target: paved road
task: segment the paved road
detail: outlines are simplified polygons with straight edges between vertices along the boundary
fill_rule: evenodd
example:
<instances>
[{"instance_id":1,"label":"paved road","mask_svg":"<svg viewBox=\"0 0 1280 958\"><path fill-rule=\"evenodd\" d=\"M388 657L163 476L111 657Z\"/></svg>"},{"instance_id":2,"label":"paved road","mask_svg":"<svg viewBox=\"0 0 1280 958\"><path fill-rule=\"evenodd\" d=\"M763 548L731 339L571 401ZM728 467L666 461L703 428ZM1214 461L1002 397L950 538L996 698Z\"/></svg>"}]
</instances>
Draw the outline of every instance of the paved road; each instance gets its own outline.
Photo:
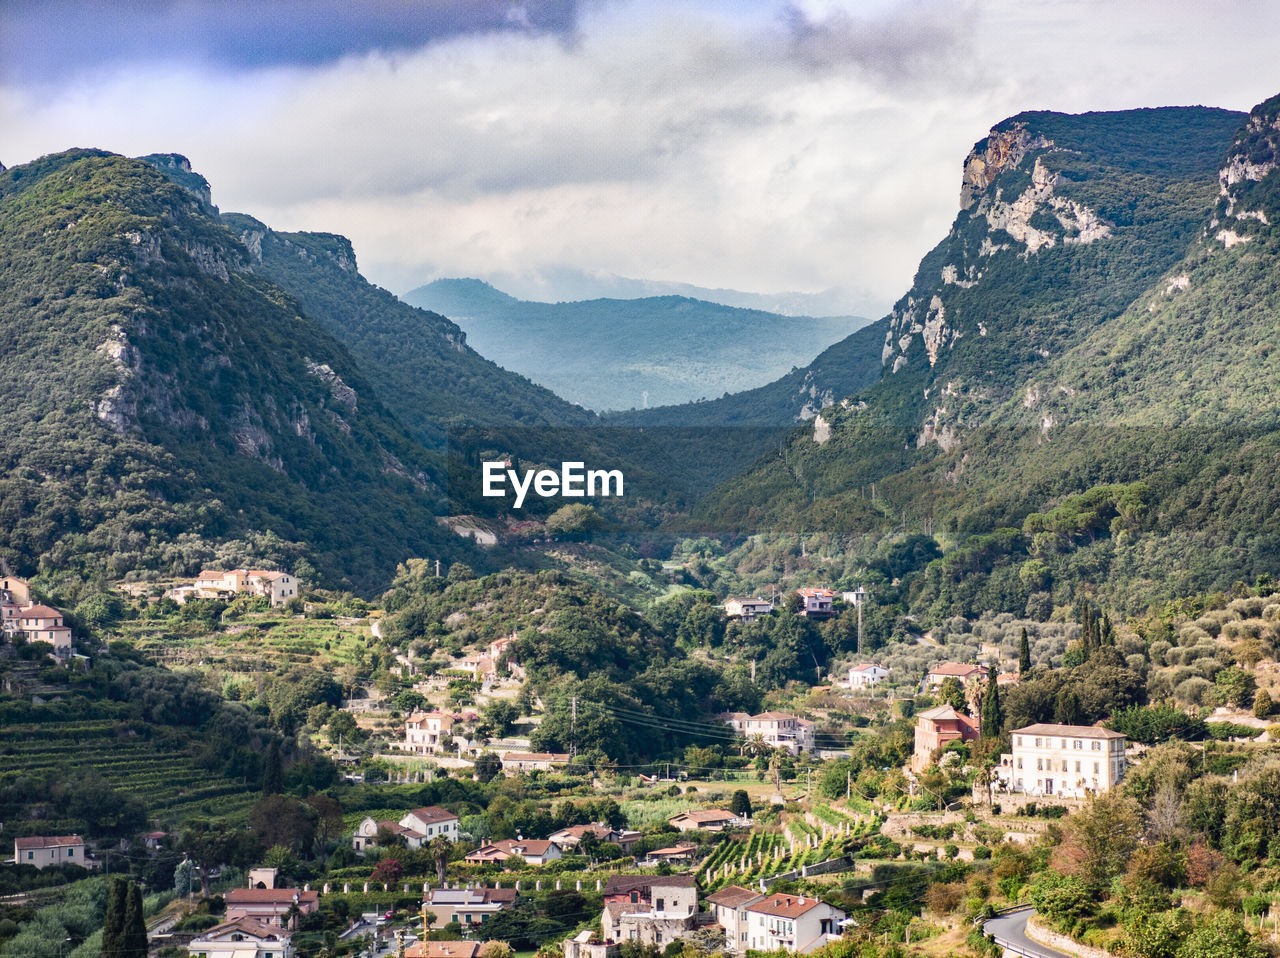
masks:
<instances>
[{"instance_id":1,"label":"paved road","mask_svg":"<svg viewBox=\"0 0 1280 958\"><path fill-rule=\"evenodd\" d=\"M1033 907L1018 911L987 920L983 925L984 932L995 937L996 943L1005 947L1005 955L1025 956L1023 958L1073 958L1067 954L1032 941L1025 935L1025 927L1028 919L1035 914Z\"/></svg>"}]
</instances>

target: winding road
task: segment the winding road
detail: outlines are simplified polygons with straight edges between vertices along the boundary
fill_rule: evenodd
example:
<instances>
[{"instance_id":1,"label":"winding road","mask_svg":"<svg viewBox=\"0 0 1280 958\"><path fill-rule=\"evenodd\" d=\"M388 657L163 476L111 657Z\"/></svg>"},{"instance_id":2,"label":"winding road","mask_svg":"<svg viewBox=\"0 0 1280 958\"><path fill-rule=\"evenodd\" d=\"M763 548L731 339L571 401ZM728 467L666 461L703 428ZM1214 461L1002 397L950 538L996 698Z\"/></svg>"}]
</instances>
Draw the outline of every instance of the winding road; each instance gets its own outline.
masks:
<instances>
[{"instance_id":1,"label":"winding road","mask_svg":"<svg viewBox=\"0 0 1280 958\"><path fill-rule=\"evenodd\" d=\"M1005 948L1004 956L1022 956L1022 958L1073 958L1070 955L1033 941L1026 936L1026 925L1029 918L1035 914L1035 909L1029 907L986 920L983 924L983 931L987 934L993 936L997 944Z\"/></svg>"}]
</instances>

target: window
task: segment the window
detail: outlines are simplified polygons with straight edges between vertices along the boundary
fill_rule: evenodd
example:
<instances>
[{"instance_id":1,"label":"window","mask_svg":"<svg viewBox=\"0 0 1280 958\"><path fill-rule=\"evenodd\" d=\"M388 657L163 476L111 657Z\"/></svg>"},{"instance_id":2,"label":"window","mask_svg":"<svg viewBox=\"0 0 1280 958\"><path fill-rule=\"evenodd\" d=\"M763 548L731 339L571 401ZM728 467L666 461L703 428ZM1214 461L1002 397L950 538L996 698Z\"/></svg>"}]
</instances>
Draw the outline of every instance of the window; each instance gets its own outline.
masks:
<instances>
[{"instance_id":1,"label":"window","mask_svg":"<svg viewBox=\"0 0 1280 958\"><path fill-rule=\"evenodd\" d=\"M1081 772L1081 762L1078 760L1076 760L1075 765L1075 770L1077 773Z\"/></svg>"},{"instance_id":2,"label":"window","mask_svg":"<svg viewBox=\"0 0 1280 958\"><path fill-rule=\"evenodd\" d=\"M1096 751L1101 750L1101 743L1095 739L1091 744L1091 748Z\"/></svg>"},{"instance_id":3,"label":"window","mask_svg":"<svg viewBox=\"0 0 1280 958\"><path fill-rule=\"evenodd\" d=\"M1042 748L1042 740L1039 736L1035 740L1035 748Z\"/></svg>"},{"instance_id":4,"label":"window","mask_svg":"<svg viewBox=\"0 0 1280 958\"><path fill-rule=\"evenodd\" d=\"M663 898L658 898L656 901L656 910L661 911L665 911L665 902Z\"/></svg>"},{"instance_id":5,"label":"window","mask_svg":"<svg viewBox=\"0 0 1280 958\"><path fill-rule=\"evenodd\" d=\"M1043 759L1037 758L1037 770L1043 770Z\"/></svg>"},{"instance_id":6,"label":"window","mask_svg":"<svg viewBox=\"0 0 1280 958\"><path fill-rule=\"evenodd\" d=\"M1017 769L1023 769L1023 760L1020 755L1017 760Z\"/></svg>"},{"instance_id":7,"label":"window","mask_svg":"<svg viewBox=\"0 0 1280 958\"><path fill-rule=\"evenodd\" d=\"M34 858L34 852L30 851L28 851L28 860L33 860Z\"/></svg>"},{"instance_id":8,"label":"window","mask_svg":"<svg viewBox=\"0 0 1280 958\"><path fill-rule=\"evenodd\" d=\"M1095 775L1099 774L1100 767L1098 762L1094 762L1093 770Z\"/></svg>"},{"instance_id":9,"label":"window","mask_svg":"<svg viewBox=\"0 0 1280 958\"><path fill-rule=\"evenodd\" d=\"M70 857L74 857L74 848L69 848L67 851L67 856Z\"/></svg>"},{"instance_id":10,"label":"window","mask_svg":"<svg viewBox=\"0 0 1280 958\"><path fill-rule=\"evenodd\" d=\"M1017 743L1019 747L1023 746L1023 738L1022 736L1018 736Z\"/></svg>"},{"instance_id":11,"label":"window","mask_svg":"<svg viewBox=\"0 0 1280 958\"><path fill-rule=\"evenodd\" d=\"M1073 748L1076 750L1082 750L1082 741L1078 739L1073 741Z\"/></svg>"}]
</instances>

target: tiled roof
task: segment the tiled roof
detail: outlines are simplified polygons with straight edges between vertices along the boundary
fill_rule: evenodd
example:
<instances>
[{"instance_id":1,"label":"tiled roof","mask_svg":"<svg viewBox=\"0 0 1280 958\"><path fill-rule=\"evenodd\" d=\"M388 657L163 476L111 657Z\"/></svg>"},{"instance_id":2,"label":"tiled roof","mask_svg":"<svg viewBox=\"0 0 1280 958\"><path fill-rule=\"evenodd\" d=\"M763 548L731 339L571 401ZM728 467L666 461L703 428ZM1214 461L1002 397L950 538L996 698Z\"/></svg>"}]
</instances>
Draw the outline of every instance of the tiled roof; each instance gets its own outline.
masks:
<instances>
[{"instance_id":1,"label":"tiled roof","mask_svg":"<svg viewBox=\"0 0 1280 958\"><path fill-rule=\"evenodd\" d=\"M226 893L225 900L229 905L250 904L291 904L296 898L299 903L318 902L320 892L291 888L281 889L234 889Z\"/></svg>"},{"instance_id":2,"label":"tiled roof","mask_svg":"<svg viewBox=\"0 0 1280 958\"><path fill-rule=\"evenodd\" d=\"M946 676L965 677L978 672L985 674L987 671L984 667L976 665L948 662L939 665L930 670L929 674Z\"/></svg>"},{"instance_id":3,"label":"tiled roof","mask_svg":"<svg viewBox=\"0 0 1280 958\"><path fill-rule=\"evenodd\" d=\"M83 837L76 835L66 836L36 836L15 838L15 847L19 850L29 850L46 848L63 847L84 844Z\"/></svg>"},{"instance_id":4,"label":"tiled roof","mask_svg":"<svg viewBox=\"0 0 1280 958\"><path fill-rule=\"evenodd\" d=\"M671 821L683 818L696 823L707 823L732 820L738 818L733 812L722 810L691 810L673 817Z\"/></svg>"},{"instance_id":5,"label":"tiled roof","mask_svg":"<svg viewBox=\"0 0 1280 958\"><path fill-rule=\"evenodd\" d=\"M685 875L658 876L654 875L622 875L610 877L607 881L602 894L606 897L619 894L625 894L635 890L646 890L654 887L663 888L681 888L696 887L695 876Z\"/></svg>"},{"instance_id":6,"label":"tiled roof","mask_svg":"<svg viewBox=\"0 0 1280 958\"><path fill-rule=\"evenodd\" d=\"M1017 734L1051 736L1100 739L1126 739L1125 734L1096 726L1079 726L1052 724L1034 724L1023 728L1013 730L1011 734Z\"/></svg>"},{"instance_id":7,"label":"tiled roof","mask_svg":"<svg viewBox=\"0 0 1280 958\"><path fill-rule=\"evenodd\" d=\"M731 908L737 908L763 897L759 892L739 886L731 885L707 896L706 900L711 903Z\"/></svg>"},{"instance_id":8,"label":"tiled roof","mask_svg":"<svg viewBox=\"0 0 1280 958\"><path fill-rule=\"evenodd\" d=\"M450 820L455 820L458 816L446 809L436 806L413 809L404 816L413 815L423 823L429 825Z\"/></svg>"},{"instance_id":9,"label":"tiled roof","mask_svg":"<svg viewBox=\"0 0 1280 958\"><path fill-rule=\"evenodd\" d=\"M805 897L782 894L769 894L761 901L747 907L748 911L756 913L785 918L797 918L811 910L823 904L822 900L812 897Z\"/></svg>"}]
</instances>

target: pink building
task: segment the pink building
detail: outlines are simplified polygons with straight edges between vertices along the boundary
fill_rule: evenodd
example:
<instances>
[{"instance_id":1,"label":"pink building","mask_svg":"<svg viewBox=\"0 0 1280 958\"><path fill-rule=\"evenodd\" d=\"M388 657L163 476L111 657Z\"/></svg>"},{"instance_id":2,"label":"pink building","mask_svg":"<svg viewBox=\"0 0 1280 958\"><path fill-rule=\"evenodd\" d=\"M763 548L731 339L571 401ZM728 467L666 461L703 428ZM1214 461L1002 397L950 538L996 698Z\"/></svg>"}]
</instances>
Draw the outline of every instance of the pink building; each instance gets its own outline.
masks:
<instances>
[{"instance_id":1,"label":"pink building","mask_svg":"<svg viewBox=\"0 0 1280 958\"><path fill-rule=\"evenodd\" d=\"M918 714L915 732L915 742L911 765L912 772L920 774L929 764L935 751L956 740L969 741L979 737L979 720L957 712L949 705L942 705Z\"/></svg>"}]
</instances>

